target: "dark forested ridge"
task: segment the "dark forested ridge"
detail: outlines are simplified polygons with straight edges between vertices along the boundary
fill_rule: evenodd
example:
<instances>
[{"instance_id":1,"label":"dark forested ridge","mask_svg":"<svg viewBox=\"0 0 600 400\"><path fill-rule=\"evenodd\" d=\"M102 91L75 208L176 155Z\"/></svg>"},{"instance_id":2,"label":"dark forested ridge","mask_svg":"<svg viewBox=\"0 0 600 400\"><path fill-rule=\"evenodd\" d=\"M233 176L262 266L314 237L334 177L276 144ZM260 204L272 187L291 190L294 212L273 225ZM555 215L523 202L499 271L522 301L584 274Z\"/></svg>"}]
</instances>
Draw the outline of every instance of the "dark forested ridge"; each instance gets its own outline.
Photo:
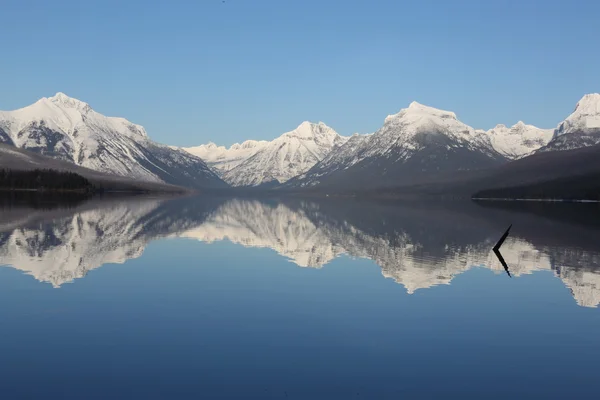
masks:
<instances>
[{"instance_id":1,"label":"dark forested ridge","mask_svg":"<svg viewBox=\"0 0 600 400\"><path fill-rule=\"evenodd\" d=\"M481 199L544 199L548 200L555 199L575 201L576 200L591 200L600 201L600 173L582 175L562 178L528 185L489 189L480 191L474 194L472 198Z\"/></svg>"},{"instance_id":2,"label":"dark forested ridge","mask_svg":"<svg viewBox=\"0 0 600 400\"><path fill-rule=\"evenodd\" d=\"M46 169L22 170L0 169L0 189L5 190L26 190L69 191L76 191L91 192L96 189L90 181L81 175L71 172Z\"/></svg>"}]
</instances>

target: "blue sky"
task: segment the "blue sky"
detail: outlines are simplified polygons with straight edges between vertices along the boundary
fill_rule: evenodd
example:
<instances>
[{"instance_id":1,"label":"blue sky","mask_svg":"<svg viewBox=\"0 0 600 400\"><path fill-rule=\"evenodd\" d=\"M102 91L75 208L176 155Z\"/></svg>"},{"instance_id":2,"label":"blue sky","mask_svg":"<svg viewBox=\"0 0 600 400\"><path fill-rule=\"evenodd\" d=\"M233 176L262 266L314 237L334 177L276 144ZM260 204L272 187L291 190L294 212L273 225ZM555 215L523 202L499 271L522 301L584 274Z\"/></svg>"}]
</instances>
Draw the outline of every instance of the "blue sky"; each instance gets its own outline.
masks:
<instances>
[{"instance_id":1,"label":"blue sky","mask_svg":"<svg viewBox=\"0 0 600 400\"><path fill-rule=\"evenodd\" d=\"M323 121L343 134L372 132L380 127L386 115L396 112L414 100L428 105L454 111L461 120L477 128L490 128L498 123L513 124L520 120L543 127L552 127L569 114L583 94L600 91L600 1L508 0L404 1L270 0L128 1L54 1L4 0L2 4L2 46L0 110L16 109L60 91L85 101L102 114L120 116L145 126L153 139L175 145L193 145L211 141L227 145L250 138L271 139L295 127L304 120Z\"/></svg>"}]
</instances>

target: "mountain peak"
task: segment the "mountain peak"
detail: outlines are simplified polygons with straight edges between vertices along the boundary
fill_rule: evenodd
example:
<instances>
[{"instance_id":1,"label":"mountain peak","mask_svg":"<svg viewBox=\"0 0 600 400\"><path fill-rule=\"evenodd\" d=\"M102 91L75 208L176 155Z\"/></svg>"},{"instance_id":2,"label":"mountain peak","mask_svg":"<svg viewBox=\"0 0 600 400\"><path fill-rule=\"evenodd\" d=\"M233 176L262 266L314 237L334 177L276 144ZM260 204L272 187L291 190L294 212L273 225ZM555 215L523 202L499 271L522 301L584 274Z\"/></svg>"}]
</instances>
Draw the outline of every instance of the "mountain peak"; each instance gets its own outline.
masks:
<instances>
[{"instance_id":1,"label":"mountain peak","mask_svg":"<svg viewBox=\"0 0 600 400\"><path fill-rule=\"evenodd\" d=\"M593 115L600 114L600 93L591 93L583 96L579 101L576 106L575 111L577 112L584 113L589 115Z\"/></svg>"},{"instance_id":2,"label":"mountain peak","mask_svg":"<svg viewBox=\"0 0 600 400\"><path fill-rule=\"evenodd\" d=\"M53 96L48 98L49 101L57 105L61 105L65 107L71 108L75 108L83 112L91 111L91 107L86 103L77 99L71 97L62 92L58 92Z\"/></svg>"},{"instance_id":3,"label":"mountain peak","mask_svg":"<svg viewBox=\"0 0 600 400\"><path fill-rule=\"evenodd\" d=\"M570 133L583 133L600 132L600 93L591 93L583 96L578 102L573 112L563 121L559 124L555 131L555 137ZM579 146L571 142L568 146ZM596 140L591 141L596 144Z\"/></svg>"},{"instance_id":4,"label":"mountain peak","mask_svg":"<svg viewBox=\"0 0 600 400\"><path fill-rule=\"evenodd\" d=\"M409 105L409 107L407 108L411 109L428 107L416 101L412 101Z\"/></svg>"},{"instance_id":5,"label":"mountain peak","mask_svg":"<svg viewBox=\"0 0 600 400\"><path fill-rule=\"evenodd\" d=\"M322 122L320 121L316 123L314 122L308 121L304 121L295 129L296 131L303 130L311 130L315 128L316 127L323 127L328 128L328 126Z\"/></svg>"},{"instance_id":6,"label":"mountain peak","mask_svg":"<svg viewBox=\"0 0 600 400\"><path fill-rule=\"evenodd\" d=\"M209 186L226 186L202 160L171 147L156 143L149 139L144 128L121 117L109 117L93 111L88 104L59 92L53 96L41 98L33 104L16 110L0 112L0 129L4 140L18 148L31 151L100 172L150 182L160 182L197 188Z\"/></svg>"},{"instance_id":7,"label":"mountain peak","mask_svg":"<svg viewBox=\"0 0 600 400\"><path fill-rule=\"evenodd\" d=\"M313 138L317 136L331 136L333 137L338 135L334 130L322 122L315 123L308 121L303 121L298 127L293 130L285 133L280 137L285 138L291 138L291 137L307 139Z\"/></svg>"},{"instance_id":8,"label":"mountain peak","mask_svg":"<svg viewBox=\"0 0 600 400\"><path fill-rule=\"evenodd\" d=\"M450 119L457 120L456 114L454 112L448 111L443 110L428 106L415 101L414 101L409 104L408 108L403 109L396 114L388 115L385 120L387 122L400 118L417 119L421 119L424 117L433 117L445 119Z\"/></svg>"},{"instance_id":9,"label":"mountain peak","mask_svg":"<svg viewBox=\"0 0 600 400\"><path fill-rule=\"evenodd\" d=\"M49 99L53 101L61 101L78 100L69 96L62 92L58 92L53 96L49 98Z\"/></svg>"}]
</instances>

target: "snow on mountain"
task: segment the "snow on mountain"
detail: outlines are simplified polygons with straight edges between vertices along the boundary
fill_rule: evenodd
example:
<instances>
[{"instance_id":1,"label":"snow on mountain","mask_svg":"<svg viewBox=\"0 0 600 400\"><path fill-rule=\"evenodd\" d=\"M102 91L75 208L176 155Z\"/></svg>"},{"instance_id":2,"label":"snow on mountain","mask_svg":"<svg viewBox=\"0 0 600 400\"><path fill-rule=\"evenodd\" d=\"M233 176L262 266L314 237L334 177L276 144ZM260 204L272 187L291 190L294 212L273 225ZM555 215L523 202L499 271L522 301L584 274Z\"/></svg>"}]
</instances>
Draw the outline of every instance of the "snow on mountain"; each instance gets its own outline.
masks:
<instances>
[{"instance_id":1,"label":"snow on mountain","mask_svg":"<svg viewBox=\"0 0 600 400\"><path fill-rule=\"evenodd\" d=\"M585 94L577 104L574 111L563 121L555 128L553 139L544 147L539 151L548 151L567 150L585 147L593 146L600 143L600 93Z\"/></svg>"},{"instance_id":2,"label":"snow on mountain","mask_svg":"<svg viewBox=\"0 0 600 400\"><path fill-rule=\"evenodd\" d=\"M581 131L595 130L600 129L600 93L585 94L582 99L577 104L574 112L567 117L557 128L557 135L561 135Z\"/></svg>"},{"instance_id":3,"label":"snow on mountain","mask_svg":"<svg viewBox=\"0 0 600 400\"><path fill-rule=\"evenodd\" d=\"M282 183L297 175L305 172L331 152L334 147L342 145L347 140L322 122L316 123L304 122L295 129L269 142L261 141L248 141L238 145L234 145L228 149L211 144L185 149L193 154L202 155L218 171L226 182L233 186L256 186L264 184Z\"/></svg>"},{"instance_id":4,"label":"snow on mountain","mask_svg":"<svg viewBox=\"0 0 600 400\"><path fill-rule=\"evenodd\" d=\"M554 129L541 129L532 125L528 125L520 121L511 127L500 124L486 132L489 135L493 148L508 159L516 159L524 157L530 154L549 143L552 138L554 133Z\"/></svg>"},{"instance_id":5,"label":"snow on mountain","mask_svg":"<svg viewBox=\"0 0 600 400\"><path fill-rule=\"evenodd\" d=\"M371 135L356 136L338 149L332 158L318 164L302 176L290 182L287 186L294 187L341 184L364 187L375 184L396 184L401 180L410 179L429 174L490 166L504 162L506 158L494 150L490 138L485 134L459 121L454 113L412 102L408 108L402 109L399 113L386 117L383 127Z\"/></svg>"},{"instance_id":6,"label":"snow on mountain","mask_svg":"<svg viewBox=\"0 0 600 400\"><path fill-rule=\"evenodd\" d=\"M0 140L17 147L69 162L95 170L147 181L162 182L194 187L215 186L225 185L218 177L201 159L182 150L174 149L151 141L143 127L121 118L105 116L96 112L86 103L58 92L55 96L41 99L32 105L13 111L0 111Z\"/></svg>"},{"instance_id":7,"label":"snow on mountain","mask_svg":"<svg viewBox=\"0 0 600 400\"><path fill-rule=\"evenodd\" d=\"M218 146L212 142L207 144L194 147L182 148L186 151L204 160L210 166L220 173L227 172L255 154L267 145L268 141L247 140L240 144L236 143L230 147Z\"/></svg>"},{"instance_id":8,"label":"snow on mountain","mask_svg":"<svg viewBox=\"0 0 600 400\"><path fill-rule=\"evenodd\" d=\"M329 175L340 169L346 169L353 165L352 162L356 163L359 159L353 156L356 151L371 134L363 134L355 133L343 144L332 151L322 160L312 168L306 172L295 177L289 180L284 186L289 188L296 187L311 186L318 183L320 177ZM349 159L353 161L348 162Z\"/></svg>"}]
</instances>

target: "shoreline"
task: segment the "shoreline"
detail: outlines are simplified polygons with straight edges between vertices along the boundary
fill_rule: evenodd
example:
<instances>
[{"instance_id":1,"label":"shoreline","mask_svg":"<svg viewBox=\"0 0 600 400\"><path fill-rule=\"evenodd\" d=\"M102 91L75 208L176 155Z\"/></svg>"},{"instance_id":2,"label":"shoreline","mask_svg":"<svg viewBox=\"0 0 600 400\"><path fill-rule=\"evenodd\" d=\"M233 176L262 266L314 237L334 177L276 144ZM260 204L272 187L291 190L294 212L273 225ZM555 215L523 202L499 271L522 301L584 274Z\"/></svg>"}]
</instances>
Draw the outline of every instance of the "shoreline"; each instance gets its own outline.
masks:
<instances>
[{"instance_id":1,"label":"shoreline","mask_svg":"<svg viewBox=\"0 0 600 400\"><path fill-rule=\"evenodd\" d=\"M548 199L538 198L534 199L524 198L484 198L474 197L470 200L481 201L493 201L516 202L553 202L576 203L600 203L600 200L578 199Z\"/></svg>"}]
</instances>

